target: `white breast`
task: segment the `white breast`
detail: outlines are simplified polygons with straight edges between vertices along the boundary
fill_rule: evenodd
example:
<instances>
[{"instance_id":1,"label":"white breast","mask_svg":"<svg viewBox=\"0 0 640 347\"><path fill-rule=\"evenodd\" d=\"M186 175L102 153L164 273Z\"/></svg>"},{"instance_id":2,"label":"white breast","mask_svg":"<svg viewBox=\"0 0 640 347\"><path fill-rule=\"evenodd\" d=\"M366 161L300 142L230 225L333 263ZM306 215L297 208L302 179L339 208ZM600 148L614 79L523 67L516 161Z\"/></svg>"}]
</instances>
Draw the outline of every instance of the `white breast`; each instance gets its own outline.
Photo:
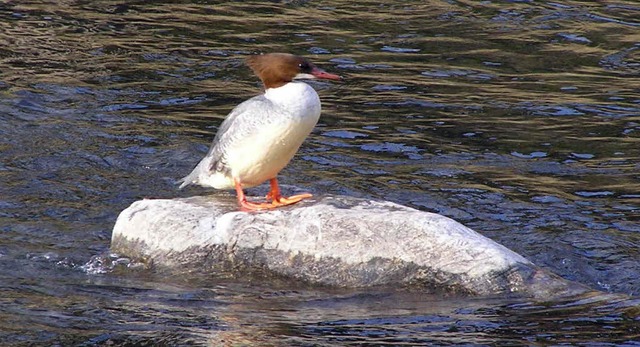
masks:
<instances>
[{"instance_id":1,"label":"white breast","mask_svg":"<svg viewBox=\"0 0 640 347\"><path fill-rule=\"evenodd\" d=\"M227 149L225 155L231 175L216 173L206 178L202 177L201 182L219 189L228 189L233 187L233 178L239 178L243 185L247 187L258 185L276 176L289 162L318 121L321 111L320 99L314 89L305 83L301 82L291 82L281 87L268 89L264 95L273 104L267 109L259 109L251 110L251 117L270 117L254 129L250 134Z\"/></svg>"}]
</instances>

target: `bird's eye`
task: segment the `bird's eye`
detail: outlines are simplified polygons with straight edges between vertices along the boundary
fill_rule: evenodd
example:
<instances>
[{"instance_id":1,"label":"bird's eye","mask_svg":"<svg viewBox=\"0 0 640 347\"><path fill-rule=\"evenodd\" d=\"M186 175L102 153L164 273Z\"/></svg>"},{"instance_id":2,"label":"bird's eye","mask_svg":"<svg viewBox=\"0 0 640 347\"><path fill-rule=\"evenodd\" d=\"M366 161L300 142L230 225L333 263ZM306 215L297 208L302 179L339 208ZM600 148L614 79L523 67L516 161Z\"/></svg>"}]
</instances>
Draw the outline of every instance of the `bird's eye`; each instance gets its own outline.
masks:
<instances>
[{"instance_id":1,"label":"bird's eye","mask_svg":"<svg viewBox=\"0 0 640 347\"><path fill-rule=\"evenodd\" d=\"M298 65L301 71L304 72L309 72L311 69L310 64L307 62L303 62Z\"/></svg>"}]
</instances>

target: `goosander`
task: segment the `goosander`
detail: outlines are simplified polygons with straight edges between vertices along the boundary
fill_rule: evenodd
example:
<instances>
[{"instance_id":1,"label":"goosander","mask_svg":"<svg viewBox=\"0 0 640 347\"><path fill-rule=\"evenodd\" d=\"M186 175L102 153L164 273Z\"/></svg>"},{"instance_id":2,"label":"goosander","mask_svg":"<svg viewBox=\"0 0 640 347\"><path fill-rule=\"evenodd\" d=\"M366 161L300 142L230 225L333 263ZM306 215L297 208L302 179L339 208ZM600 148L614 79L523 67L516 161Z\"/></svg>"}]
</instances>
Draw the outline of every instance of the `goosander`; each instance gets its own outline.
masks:
<instances>
[{"instance_id":1,"label":"goosander","mask_svg":"<svg viewBox=\"0 0 640 347\"><path fill-rule=\"evenodd\" d=\"M190 184L194 184L219 189L235 189L241 210L263 210L293 204L313 195L303 194L286 197L281 196L276 175L287 165L316 124L320 116L321 106L319 96L311 86L298 80L305 79L318 79L341 80L340 76L323 71L302 57L283 53L271 53L251 56L246 59L248 65L264 84L265 92L241 103L232 110L220 126L208 153L199 163L190 174L182 179L180 189ZM270 190L266 197L267 202L257 203L248 201L242 189L259 185L268 180L270 184Z\"/></svg>"}]
</instances>

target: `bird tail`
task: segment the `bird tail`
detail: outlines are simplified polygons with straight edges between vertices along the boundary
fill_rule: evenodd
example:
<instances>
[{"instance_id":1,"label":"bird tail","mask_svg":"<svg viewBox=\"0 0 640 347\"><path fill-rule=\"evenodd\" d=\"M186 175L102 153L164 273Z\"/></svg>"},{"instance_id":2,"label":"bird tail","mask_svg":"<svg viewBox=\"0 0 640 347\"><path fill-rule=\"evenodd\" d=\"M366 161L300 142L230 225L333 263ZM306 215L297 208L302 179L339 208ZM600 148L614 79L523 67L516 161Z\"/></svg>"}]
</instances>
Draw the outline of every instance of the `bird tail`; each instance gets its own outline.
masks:
<instances>
[{"instance_id":1,"label":"bird tail","mask_svg":"<svg viewBox=\"0 0 640 347\"><path fill-rule=\"evenodd\" d=\"M180 185L178 189L181 189L191 184L198 184L200 175L203 169L202 168L207 165L206 161L206 157L194 167L190 174L183 178L177 181L176 183L180 183Z\"/></svg>"},{"instance_id":2,"label":"bird tail","mask_svg":"<svg viewBox=\"0 0 640 347\"><path fill-rule=\"evenodd\" d=\"M182 189L187 186L196 182L195 181L194 173L193 172L191 173L185 177L182 178L177 181L176 184L180 184L178 188L178 189Z\"/></svg>"}]
</instances>

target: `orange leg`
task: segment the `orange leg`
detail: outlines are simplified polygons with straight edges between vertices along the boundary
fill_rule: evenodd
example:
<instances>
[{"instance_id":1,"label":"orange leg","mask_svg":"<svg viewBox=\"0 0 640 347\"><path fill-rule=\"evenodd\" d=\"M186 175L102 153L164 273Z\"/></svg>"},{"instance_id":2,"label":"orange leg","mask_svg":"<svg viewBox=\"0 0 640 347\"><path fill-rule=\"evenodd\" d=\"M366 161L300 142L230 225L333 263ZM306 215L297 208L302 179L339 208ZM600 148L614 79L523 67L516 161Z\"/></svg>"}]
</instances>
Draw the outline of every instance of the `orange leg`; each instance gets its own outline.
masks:
<instances>
[{"instance_id":1,"label":"orange leg","mask_svg":"<svg viewBox=\"0 0 640 347\"><path fill-rule=\"evenodd\" d=\"M241 183L238 179L234 179L235 188L237 196L237 200L241 210L244 211L252 211L266 209L273 208L272 204L268 203L254 203L247 201L246 197L243 191Z\"/></svg>"},{"instance_id":2,"label":"orange leg","mask_svg":"<svg viewBox=\"0 0 640 347\"><path fill-rule=\"evenodd\" d=\"M312 197L312 194L307 193L291 196L287 198L281 196L281 194L277 180L277 178L273 178L269 180L271 189L269 193L268 193L266 197L268 200L272 200L274 207L290 205L298 202L306 198Z\"/></svg>"},{"instance_id":3,"label":"orange leg","mask_svg":"<svg viewBox=\"0 0 640 347\"><path fill-rule=\"evenodd\" d=\"M271 189L266 198L272 202L258 203L248 202L242 188L241 182L237 179L234 179L236 194L237 192L237 201L243 211L251 211L276 208L277 207L290 205L312 196L311 194L303 194L292 196L288 198L282 197L280 191L276 177L270 180Z\"/></svg>"}]
</instances>

